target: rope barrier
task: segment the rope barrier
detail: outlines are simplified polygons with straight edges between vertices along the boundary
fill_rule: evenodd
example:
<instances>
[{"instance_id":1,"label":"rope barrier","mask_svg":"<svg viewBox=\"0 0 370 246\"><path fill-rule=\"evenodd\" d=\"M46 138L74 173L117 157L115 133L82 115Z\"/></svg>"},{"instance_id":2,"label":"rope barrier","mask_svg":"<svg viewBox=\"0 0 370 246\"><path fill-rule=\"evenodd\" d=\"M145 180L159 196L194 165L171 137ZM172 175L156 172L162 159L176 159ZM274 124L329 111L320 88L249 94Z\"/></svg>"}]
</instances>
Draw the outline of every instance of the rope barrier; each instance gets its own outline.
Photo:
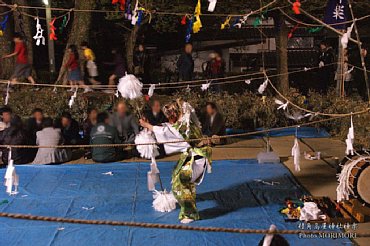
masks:
<instances>
[{"instance_id":1,"label":"rope barrier","mask_svg":"<svg viewBox=\"0 0 370 246\"><path fill-rule=\"evenodd\" d=\"M317 112L303 108L298 105L294 103L281 93L273 84L269 79L268 81L270 85L276 93L290 104L296 108L305 112L310 113L314 115L328 116L332 117L339 116L344 116L342 117L354 115L355 114L351 113L337 114L333 114ZM355 113L364 113L369 112L370 108L369 107L365 109L357 112ZM267 73L266 76L268 79Z\"/></svg>"},{"instance_id":2,"label":"rope barrier","mask_svg":"<svg viewBox=\"0 0 370 246\"><path fill-rule=\"evenodd\" d=\"M248 77L254 75L263 74L263 72L256 72L251 74L235 75L221 78L211 79L204 79L184 81L172 82L163 83L159 82L155 83L156 89L179 89L189 87L187 86L194 87L201 86L197 83L205 82L208 83L217 80L222 82L211 83L214 84L228 84L245 81L247 79L254 80L259 79L263 79L265 76L253 77ZM42 84L38 83L34 84L22 82L17 82L12 85L19 85L36 86L43 87L66 88L83 88L86 86L76 85L69 85L47 84ZM307 68L291 71L286 73L282 73L271 75L269 77L277 77L282 75L299 73L301 72L305 72L316 69L321 68L318 66ZM112 89L116 89L118 85L88 85L92 88L98 90ZM338 62L334 62L329 64L324 65L323 67L331 66L339 63ZM0 80L0 84L8 84L9 81L5 80ZM143 86L144 89L149 89L150 85L145 83ZM241 80L223 81L224 80L235 79L245 77L245 78ZM173 86L162 86L164 85L175 85ZM175 86L179 84L185 84L183 85ZM191 85L196 84L198 85Z\"/></svg>"},{"instance_id":3,"label":"rope barrier","mask_svg":"<svg viewBox=\"0 0 370 246\"><path fill-rule=\"evenodd\" d=\"M98 220L91 220L59 217L43 216L31 215L27 214L5 213L0 213L0 217L12 218L13 219L32 220L49 222L68 223L77 224L100 225L121 226L132 227L151 228L160 229L183 230L191 231L212 232L217 232L245 234L310 234L315 234L315 235L327 233L333 233L333 231L303 230L279 230L273 231L262 229L251 229L235 228L213 227L197 227L178 224L166 224L152 223L140 222L120 221ZM360 233L354 232L356 235L356 237L370 237L370 233Z\"/></svg>"},{"instance_id":4,"label":"rope barrier","mask_svg":"<svg viewBox=\"0 0 370 246\"><path fill-rule=\"evenodd\" d=\"M130 144L132 143L122 144L104 144L82 145L56 145L52 146L52 145L48 146L28 145L0 145L0 148L20 148L24 149L43 148L92 148L115 147L128 147L144 145L154 145L175 143L192 142L208 141L214 139L211 137L203 137L201 138L197 138L185 140L166 141L160 142L155 142L135 144L136 143ZM234 134L222 136L219 136L216 138L223 139L241 137L256 135L263 133L268 133L281 130L311 125L330 121L350 116L358 115L368 113L370 112L370 108L366 108L368 109L362 111L356 112L349 114L340 115L335 117L309 122L282 127L279 127L268 129L243 133Z\"/></svg>"}]
</instances>

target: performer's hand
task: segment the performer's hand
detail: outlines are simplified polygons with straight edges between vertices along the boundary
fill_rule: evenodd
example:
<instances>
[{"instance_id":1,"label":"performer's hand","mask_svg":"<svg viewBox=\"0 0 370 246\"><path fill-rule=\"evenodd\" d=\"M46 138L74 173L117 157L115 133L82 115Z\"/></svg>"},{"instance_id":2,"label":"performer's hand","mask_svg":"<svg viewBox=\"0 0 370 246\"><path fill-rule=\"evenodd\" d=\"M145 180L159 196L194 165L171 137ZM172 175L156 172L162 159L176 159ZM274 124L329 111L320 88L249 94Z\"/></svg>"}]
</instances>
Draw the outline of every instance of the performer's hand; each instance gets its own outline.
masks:
<instances>
[{"instance_id":1,"label":"performer's hand","mask_svg":"<svg viewBox=\"0 0 370 246\"><path fill-rule=\"evenodd\" d=\"M139 122L141 126L150 130L152 130L153 126L149 123L143 119L140 119Z\"/></svg>"}]
</instances>

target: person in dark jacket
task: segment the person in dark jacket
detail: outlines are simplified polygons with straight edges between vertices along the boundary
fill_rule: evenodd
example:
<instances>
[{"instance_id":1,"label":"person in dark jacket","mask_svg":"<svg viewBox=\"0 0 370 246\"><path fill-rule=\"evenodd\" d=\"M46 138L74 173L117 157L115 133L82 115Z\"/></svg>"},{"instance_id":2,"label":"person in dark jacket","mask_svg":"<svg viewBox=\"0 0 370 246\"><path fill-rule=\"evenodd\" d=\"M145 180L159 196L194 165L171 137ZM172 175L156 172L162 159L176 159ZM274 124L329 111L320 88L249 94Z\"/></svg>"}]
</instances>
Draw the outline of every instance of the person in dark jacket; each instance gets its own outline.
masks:
<instances>
[{"instance_id":1,"label":"person in dark jacket","mask_svg":"<svg viewBox=\"0 0 370 246\"><path fill-rule=\"evenodd\" d=\"M135 75L141 78L142 78L144 83L149 83L147 73L147 67L148 57L146 52L145 47L143 44L139 44L136 51L135 51L133 59L134 67L134 71Z\"/></svg>"},{"instance_id":2,"label":"person in dark jacket","mask_svg":"<svg viewBox=\"0 0 370 246\"><path fill-rule=\"evenodd\" d=\"M29 145L29 139L26 132L23 128L23 124L21 119L18 115L14 115L11 120L9 127L3 131L0 135L0 145ZM15 164L26 164L32 161L34 156L29 154L29 149L23 148L12 148L12 152L11 156ZM8 165L9 152L9 148L2 148L2 160L4 165Z\"/></svg>"},{"instance_id":3,"label":"person in dark jacket","mask_svg":"<svg viewBox=\"0 0 370 246\"><path fill-rule=\"evenodd\" d=\"M208 102L206 106L206 114L203 120L202 124L202 128L203 134L209 137L213 137L222 136L226 134L225 122L222 115L218 112L218 109L214 102ZM220 142L214 141L214 143L216 143L225 144L222 138Z\"/></svg>"},{"instance_id":4,"label":"person in dark jacket","mask_svg":"<svg viewBox=\"0 0 370 246\"><path fill-rule=\"evenodd\" d=\"M131 114L128 113L126 104L122 101L121 101L117 104L116 108L116 112L113 113L110 118L110 125L117 129L120 139L123 143L127 143L131 144L134 143L135 137L139 132L139 128L137 119Z\"/></svg>"},{"instance_id":5,"label":"person in dark jacket","mask_svg":"<svg viewBox=\"0 0 370 246\"><path fill-rule=\"evenodd\" d=\"M358 49L353 51L353 55L350 60L350 63L354 65L354 69L353 73L354 77L354 81L353 79L354 85L352 86L356 87L359 94L362 98L364 101L368 101L368 94L367 90L370 85L369 81L368 87L366 84L365 76L364 72L361 57L362 55L364 58L365 66L367 67L367 71L369 79L370 79L369 67L370 65L370 59L368 53L368 48L364 46L363 46L360 53Z\"/></svg>"},{"instance_id":6,"label":"person in dark jacket","mask_svg":"<svg viewBox=\"0 0 370 246\"><path fill-rule=\"evenodd\" d=\"M318 87L320 92L323 93L327 93L329 86L334 82L335 68L336 68L335 64L333 64L335 60L333 49L329 46L327 42L324 41L320 43L320 51L318 60L319 64L318 75L319 84Z\"/></svg>"},{"instance_id":7,"label":"person in dark jacket","mask_svg":"<svg viewBox=\"0 0 370 246\"><path fill-rule=\"evenodd\" d=\"M43 110L40 108L35 108L32 112L32 117L30 117L27 121L26 129L29 134L30 138L31 138L31 142L33 145L36 144L36 133L37 131L41 131L43 129L43 125L42 125L44 117Z\"/></svg>"},{"instance_id":8,"label":"person in dark jacket","mask_svg":"<svg viewBox=\"0 0 370 246\"><path fill-rule=\"evenodd\" d=\"M161 109L161 103L159 102L160 101L155 99L150 101L150 110L144 112L144 115L147 120L151 125L156 126L160 125L168 121Z\"/></svg>"},{"instance_id":9,"label":"person in dark jacket","mask_svg":"<svg viewBox=\"0 0 370 246\"><path fill-rule=\"evenodd\" d=\"M116 80L121 78L126 75L125 74L127 70L126 67L126 62L119 50L115 48L111 51L114 57L112 62L105 62L106 65L110 65L114 66L114 69L113 74L110 75L109 80L109 84L110 86L114 86L116 84ZM109 93L114 93L114 90L110 89L109 90L105 90L104 92Z\"/></svg>"},{"instance_id":10,"label":"person in dark jacket","mask_svg":"<svg viewBox=\"0 0 370 246\"><path fill-rule=\"evenodd\" d=\"M182 81L188 81L192 80L193 76L194 68L194 61L192 55L192 49L193 49L192 45L188 43L188 44L185 45L184 52L185 53L181 54L177 62L177 66L179 74L179 80Z\"/></svg>"},{"instance_id":11,"label":"person in dark jacket","mask_svg":"<svg viewBox=\"0 0 370 246\"><path fill-rule=\"evenodd\" d=\"M43 110L40 108L35 108L32 112L32 117L30 117L27 121L26 127L26 131L28 134L30 142L30 144L35 145L36 145L36 134L37 132L42 130L43 128L43 121L44 117ZM33 157L34 158L35 157L37 153L37 149L30 149L30 153Z\"/></svg>"},{"instance_id":12,"label":"person in dark jacket","mask_svg":"<svg viewBox=\"0 0 370 246\"><path fill-rule=\"evenodd\" d=\"M92 128L91 135L90 143L94 145L99 144L120 144L121 142L118 135L118 131L113 127L109 125L109 115L104 112L98 114L97 119L97 125ZM96 148L92 148L92 158L95 162L99 162L104 163L118 161L124 159L123 150L118 148L112 147L105 147L103 148L99 147Z\"/></svg>"},{"instance_id":13,"label":"person in dark jacket","mask_svg":"<svg viewBox=\"0 0 370 246\"><path fill-rule=\"evenodd\" d=\"M97 123L97 119L98 111L94 108L90 109L88 109L88 115L87 119L85 119L82 126L83 128L83 143L85 144L89 144L90 140L90 134L92 129ZM86 147L84 157L86 159L90 159L91 157L91 149Z\"/></svg>"},{"instance_id":14,"label":"person in dark jacket","mask_svg":"<svg viewBox=\"0 0 370 246\"><path fill-rule=\"evenodd\" d=\"M80 143L81 141L81 137L79 133L79 126L76 120L73 119L70 113L66 112L64 112L61 117L60 123L61 125L61 129L65 145L76 145Z\"/></svg>"}]
</instances>

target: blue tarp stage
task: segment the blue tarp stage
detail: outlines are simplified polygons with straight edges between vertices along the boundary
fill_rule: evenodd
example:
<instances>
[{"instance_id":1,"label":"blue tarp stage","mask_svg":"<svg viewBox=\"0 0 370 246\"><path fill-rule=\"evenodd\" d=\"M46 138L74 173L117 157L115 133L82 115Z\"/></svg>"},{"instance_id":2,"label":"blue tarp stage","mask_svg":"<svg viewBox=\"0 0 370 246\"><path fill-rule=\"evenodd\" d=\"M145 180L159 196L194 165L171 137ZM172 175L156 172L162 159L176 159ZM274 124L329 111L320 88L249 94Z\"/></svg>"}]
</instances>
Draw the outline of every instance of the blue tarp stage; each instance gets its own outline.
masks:
<instances>
[{"instance_id":1,"label":"blue tarp stage","mask_svg":"<svg viewBox=\"0 0 370 246\"><path fill-rule=\"evenodd\" d=\"M297 133L298 138L325 138L330 137L330 135L326 130L322 128L306 127L301 127L299 128L298 129L298 135ZM271 137L294 136L296 133L296 128L288 128L284 129L275 131L271 131L269 134L270 138ZM227 128L226 132L228 133L226 134L235 134L246 133L246 131L239 129L235 129ZM268 133L261 133L263 134L250 135L249 138L255 138L266 137ZM257 131L265 130L267 129L261 128L256 128Z\"/></svg>"},{"instance_id":2,"label":"blue tarp stage","mask_svg":"<svg viewBox=\"0 0 370 246\"><path fill-rule=\"evenodd\" d=\"M12 198L7 195L4 186L0 194L0 200L7 199L9 203L0 205L0 211L4 212L98 220L112 220L177 224L178 209L170 213L155 212L151 207L152 197L146 187L146 173L149 168L149 163L115 163L111 164L44 166L17 166L17 171L20 177L20 193ZM280 229L298 229L298 224L285 222L283 217L278 211L283 205L284 197L296 198L306 193L282 164L257 164L257 160L239 160L237 161L215 161L212 174L207 175L203 184L198 187L198 207L203 219L190 225L256 229L267 229L273 223ZM0 218L0 245L158 245L257 245L263 235L184 231L96 225L67 224ZM347 240L315 239L300 239L295 234L286 236L291 245L339 245L350 242ZM159 164L164 185L170 188L170 176L174 163L164 162ZM264 184L258 180L279 182L273 186ZM102 174L107 172L113 172L113 176ZM0 174L4 175L4 168Z\"/></svg>"}]
</instances>

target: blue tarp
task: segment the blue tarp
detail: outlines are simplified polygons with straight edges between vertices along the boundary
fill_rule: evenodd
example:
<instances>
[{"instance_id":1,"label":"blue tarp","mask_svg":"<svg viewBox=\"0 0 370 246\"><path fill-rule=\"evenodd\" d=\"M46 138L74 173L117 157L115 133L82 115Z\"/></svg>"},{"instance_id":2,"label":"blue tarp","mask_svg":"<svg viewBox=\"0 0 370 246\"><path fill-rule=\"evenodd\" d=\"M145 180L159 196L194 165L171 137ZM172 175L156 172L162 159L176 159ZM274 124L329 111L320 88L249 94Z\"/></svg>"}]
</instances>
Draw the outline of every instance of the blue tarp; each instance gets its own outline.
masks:
<instances>
[{"instance_id":1,"label":"blue tarp","mask_svg":"<svg viewBox=\"0 0 370 246\"><path fill-rule=\"evenodd\" d=\"M300 127L298 130L298 137L301 138L325 138L330 137L330 135L326 130L322 128L306 127ZM269 135L271 137L294 136L296 133L296 128L286 128L286 129L274 131L270 131ZM232 134L236 134L245 133L248 131L237 129L227 128L226 132L228 135ZM266 137L268 133L263 133L261 134L251 135L247 137L256 138ZM265 130L267 129L261 128L256 128L257 131Z\"/></svg>"},{"instance_id":2,"label":"blue tarp","mask_svg":"<svg viewBox=\"0 0 370 246\"><path fill-rule=\"evenodd\" d=\"M155 212L151 206L152 198L146 187L146 173L149 168L149 163L114 163L112 164L45 166L33 166L29 165L17 166L20 182L19 194L13 197L6 195L4 187L0 193L0 200L8 199L9 203L0 205L0 211L4 212L98 220L112 220L177 224L178 209L170 213ZM278 211L283 205L284 197L298 198L305 192L282 164L257 164L257 160L238 160L236 161L214 161L213 174L207 174L203 183L198 188L198 206L203 220L193 222L192 226L206 226L240 228L267 229L273 223L280 229L297 229L298 224L285 222L283 217ZM68 224L0 218L0 245L150 245L257 245L263 235L201 232L120 227L115 226ZM300 239L295 234L286 236L291 245L337 245L350 242L347 240L315 239ZM170 188L170 177L174 162L158 163L165 187ZM280 182L272 186L264 184L256 179L267 181ZM101 174L112 171L114 176ZM4 175L5 170L0 170L0 175Z\"/></svg>"}]
</instances>

